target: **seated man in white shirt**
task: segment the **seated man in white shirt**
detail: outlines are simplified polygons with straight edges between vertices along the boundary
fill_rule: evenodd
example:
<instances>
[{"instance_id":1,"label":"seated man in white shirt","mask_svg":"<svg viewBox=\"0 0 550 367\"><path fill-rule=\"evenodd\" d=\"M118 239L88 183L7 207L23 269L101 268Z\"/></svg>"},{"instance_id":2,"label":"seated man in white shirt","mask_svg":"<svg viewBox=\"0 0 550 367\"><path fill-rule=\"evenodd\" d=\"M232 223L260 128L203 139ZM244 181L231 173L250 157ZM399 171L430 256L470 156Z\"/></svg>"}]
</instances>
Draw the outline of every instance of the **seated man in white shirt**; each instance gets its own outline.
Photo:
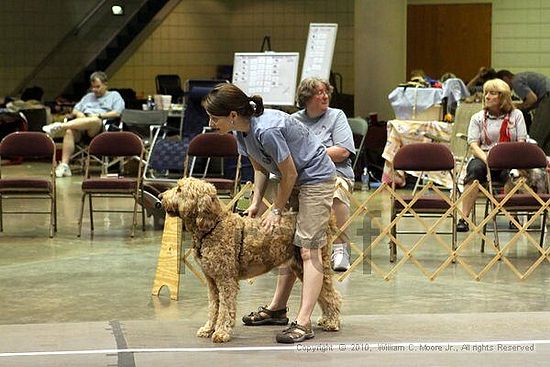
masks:
<instances>
[{"instance_id":1,"label":"seated man in white shirt","mask_svg":"<svg viewBox=\"0 0 550 367\"><path fill-rule=\"evenodd\" d=\"M91 138L100 133L103 129L103 120L114 119L120 116L125 107L124 101L117 91L107 91L107 77L105 73L100 71L96 71L90 75L91 92L85 95L75 106L71 114L72 119L64 123L58 122L44 126L43 129L47 134L53 137L58 137L63 136L62 160L56 169L56 177L66 177L71 176L71 171L69 167L69 160L75 149L75 143L79 141L85 133Z\"/></svg>"}]
</instances>

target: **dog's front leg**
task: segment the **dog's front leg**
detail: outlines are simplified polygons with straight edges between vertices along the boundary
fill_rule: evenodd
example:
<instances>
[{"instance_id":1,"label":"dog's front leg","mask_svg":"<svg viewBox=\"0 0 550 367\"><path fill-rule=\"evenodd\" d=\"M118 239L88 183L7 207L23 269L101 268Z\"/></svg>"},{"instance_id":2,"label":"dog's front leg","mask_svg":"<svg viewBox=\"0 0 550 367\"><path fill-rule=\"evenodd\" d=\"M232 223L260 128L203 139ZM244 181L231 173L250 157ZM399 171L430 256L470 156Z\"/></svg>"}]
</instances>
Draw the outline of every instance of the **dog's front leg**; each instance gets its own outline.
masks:
<instances>
[{"instance_id":1,"label":"dog's front leg","mask_svg":"<svg viewBox=\"0 0 550 367\"><path fill-rule=\"evenodd\" d=\"M198 330L196 336L201 337L210 338L215 330L215 325L218 317L219 303L219 294L217 286L214 280L210 277L206 276L206 280L207 282L209 299L208 314L208 319L203 327Z\"/></svg>"},{"instance_id":2,"label":"dog's front leg","mask_svg":"<svg viewBox=\"0 0 550 367\"><path fill-rule=\"evenodd\" d=\"M212 336L212 341L217 343L228 342L231 338L232 329L235 324L236 310L236 300L239 288L238 282L236 278L230 276L217 282L219 293L219 308L218 317L215 328L215 331Z\"/></svg>"}]
</instances>

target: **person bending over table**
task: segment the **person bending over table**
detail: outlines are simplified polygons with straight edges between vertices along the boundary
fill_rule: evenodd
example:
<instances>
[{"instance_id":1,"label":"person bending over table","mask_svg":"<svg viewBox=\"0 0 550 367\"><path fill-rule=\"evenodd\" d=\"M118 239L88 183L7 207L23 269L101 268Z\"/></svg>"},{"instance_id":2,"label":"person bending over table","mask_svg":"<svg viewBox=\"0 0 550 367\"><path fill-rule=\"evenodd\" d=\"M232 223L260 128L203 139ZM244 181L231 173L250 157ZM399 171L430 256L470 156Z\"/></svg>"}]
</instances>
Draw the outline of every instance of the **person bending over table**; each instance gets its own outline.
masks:
<instances>
[{"instance_id":1,"label":"person bending over table","mask_svg":"<svg viewBox=\"0 0 550 367\"><path fill-rule=\"evenodd\" d=\"M474 157L468 162L465 180L465 192L476 179L482 184L487 182L487 153L495 144L527 140L527 130L522 112L514 107L511 97L511 90L507 83L500 79L491 79L483 84L484 108L472 116L468 129L468 142ZM475 189L463 198L462 208L465 216L469 216L475 203L479 189ZM500 171L491 171L491 177L500 182L506 182L508 171ZM465 219L459 219L457 226L457 232L469 232L469 227Z\"/></svg>"},{"instance_id":2,"label":"person bending over table","mask_svg":"<svg viewBox=\"0 0 550 367\"><path fill-rule=\"evenodd\" d=\"M539 146L544 150L547 155L550 155L550 126L549 122L550 116L550 78L540 73L532 72L522 72L514 74L507 70L499 70L496 77L503 79L523 102L515 106L524 112L527 127L530 137L536 141ZM534 110L535 112L532 122L528 121L530 117L529 112Z\"/></svg>"},{"instance_id":3,"label":"person bending over table","mask_svg":"<svg viewBox=\"0 0 550 367\"><path fill-rule=\"evenodd\" d=\"M103 120L115 119L119 117L125 107L124 101L118 91L107 91L107 76L104 72L96 71L90 75L91 92L86 94L75 106L70 115L72 119L66 122L56 122L52 124L46 125L42 128L46 133L52 137L58 137L63 136L62 158L60 163L56 168L56 177L66 177L71 176L71 171L69 165L70 156L75 152L75 143L81 140L84 134L91 138L100 133L103 129Z\"/></svg>"}]
</instances>

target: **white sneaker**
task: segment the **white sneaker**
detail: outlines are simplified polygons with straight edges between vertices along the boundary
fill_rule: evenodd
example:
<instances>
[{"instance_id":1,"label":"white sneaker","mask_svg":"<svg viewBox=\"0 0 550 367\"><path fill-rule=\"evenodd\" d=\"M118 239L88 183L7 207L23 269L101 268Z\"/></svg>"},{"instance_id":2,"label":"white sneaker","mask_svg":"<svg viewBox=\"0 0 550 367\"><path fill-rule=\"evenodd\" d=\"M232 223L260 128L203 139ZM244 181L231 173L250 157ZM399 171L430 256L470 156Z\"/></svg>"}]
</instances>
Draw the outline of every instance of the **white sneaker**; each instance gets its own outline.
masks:
<instances>
[{"instance_id":1,"label":"white sneaker","mask_svg":"<svg viewBox=\"0 0 550 367\"><path fill-rule=\"evenodd\" d=\"M64 163L59 163L59 165L57 166L55 171L56 177L60 178L63 177L68 177L72 176L72 174L69 165Z\"/></svg>"},{"instance_id":2,"label":"white sneaker","mask_svg":"<svg viewBox=\"0 0 550 367\"><path fill-rule=\"evenodd\" d=\"M54 123L42 126L42 130L45 132L52 138L61 137L64 129L63 128L63 123L59 122L54 122Z\"/></svg>"},{"instance_id":3,"label":"white sneaker","mask_svg":"<svg viewBox=\"0 0 550 367\"><path fill-rule=\"evenodd\" d=\"M350 267L350 256L347 249L347 246L343 244L334 244L333 246L331 258L332 262L332 267L334 271L341 272L347 271Z\"/></svg>"}]
</instances>

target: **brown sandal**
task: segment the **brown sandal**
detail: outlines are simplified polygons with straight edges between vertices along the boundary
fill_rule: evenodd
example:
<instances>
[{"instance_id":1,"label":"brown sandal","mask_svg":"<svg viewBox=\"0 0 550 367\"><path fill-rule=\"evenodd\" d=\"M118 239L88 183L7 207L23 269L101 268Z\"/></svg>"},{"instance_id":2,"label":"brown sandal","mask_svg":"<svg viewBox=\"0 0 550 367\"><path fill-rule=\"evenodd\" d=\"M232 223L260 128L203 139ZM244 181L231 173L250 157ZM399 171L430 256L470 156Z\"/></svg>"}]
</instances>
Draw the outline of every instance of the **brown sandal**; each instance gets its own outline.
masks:
<instances>
[{"instance_id":1,"label":"brown sandal","mask_svg":"<svg viewBox=\"0 0 550 367\"><path fill-rule=\"evenodd\" d=\"M265 306L260 306L257 311L251 312L249 315L243 316L242 320L244 324L249 326L272 325L287 325L289 320L286 315L288 308L277 310L270 310Z\"/></svg>"},{"instance_id":2,"label":"brown sandal","mask_svg":"<svg viewBox=\"0 0 550 367\"><path fill-rule=\"evenodd\" d=\"M289 344L294 343L301 342L307 339L310 339L314 337L314 333L311 327L311 322L304 326L300 325L295 321L291 323L290 327L284 330L276 335L276 341L279 343L285 343Z\"/></svg>"}]
</instances>

